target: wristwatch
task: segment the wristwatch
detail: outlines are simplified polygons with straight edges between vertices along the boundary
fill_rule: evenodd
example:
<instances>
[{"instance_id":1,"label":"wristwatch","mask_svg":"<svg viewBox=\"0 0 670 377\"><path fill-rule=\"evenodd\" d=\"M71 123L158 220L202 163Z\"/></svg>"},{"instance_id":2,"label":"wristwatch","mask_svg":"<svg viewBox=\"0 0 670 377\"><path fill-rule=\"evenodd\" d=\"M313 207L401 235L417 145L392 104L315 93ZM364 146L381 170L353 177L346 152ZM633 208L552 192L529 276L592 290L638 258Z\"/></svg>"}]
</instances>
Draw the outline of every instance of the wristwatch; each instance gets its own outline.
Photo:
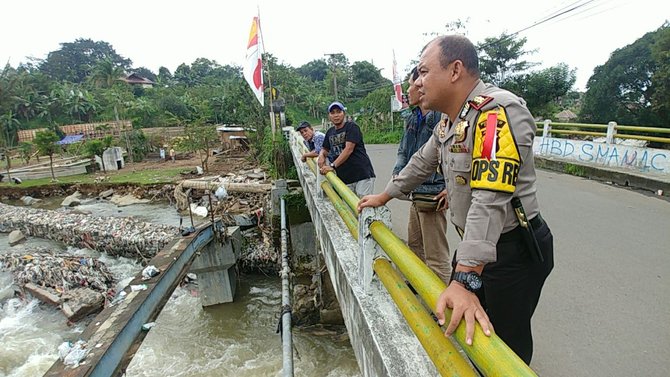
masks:
<instances>
[{"instance_id":1,"label":"wristwatch","mask_svg":"<svg viewBox=\"0 0 670 377\"><path fill-rule=\"evenodd\" d=\"M331 168L335 169L336 168L334 162L330 162L329 165Z\"/></svg>"},{"instance_id":2,"label":"wristwatch","mask_svg":"<svg viewBox=\"0 0 670 377\"><path fill-rule=\"evenodd\" d=\"M480 276L474 271L466 272L458 271L460 272L455 272L453 276L453 280L463 284L466 289L474 293L480 290L482 286L482 281Z\"/></svg>"}]
</instances>

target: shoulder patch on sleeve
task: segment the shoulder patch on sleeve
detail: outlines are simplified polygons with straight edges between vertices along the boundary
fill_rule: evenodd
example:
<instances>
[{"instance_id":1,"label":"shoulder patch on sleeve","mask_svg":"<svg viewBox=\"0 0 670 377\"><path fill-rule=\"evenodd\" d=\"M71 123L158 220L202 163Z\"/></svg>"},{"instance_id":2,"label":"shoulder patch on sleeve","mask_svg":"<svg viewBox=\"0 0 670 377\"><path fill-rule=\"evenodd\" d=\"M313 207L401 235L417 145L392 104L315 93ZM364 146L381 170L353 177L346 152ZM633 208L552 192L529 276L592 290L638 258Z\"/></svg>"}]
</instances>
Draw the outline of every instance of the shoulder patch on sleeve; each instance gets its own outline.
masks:
<instances>
[{"instance_id":1,"label":"shoulder patch on sleeve","mask_svg":"<svg viewBox=\"0 0 670 377\"><path fill-rule=\"evenodd\" d=\"M473 98L469 103L472 108L476 110L479 110L485 105L493 100L493 97L478 95Z\"/></svg>"},{"instance_id":2,"label":"shoulder patch on sleeve","mask_svg":"<svg viewBox=\"0 0 670 377\"><path fill-rule=\"evenodd\" d=\"M472 189L481 189L512 193L515 189L520 167L520 155L509 124L505 109L501 106L482 113L478 116L474 132L473 159L470 184Z\"/></svg>"}]
</instances>

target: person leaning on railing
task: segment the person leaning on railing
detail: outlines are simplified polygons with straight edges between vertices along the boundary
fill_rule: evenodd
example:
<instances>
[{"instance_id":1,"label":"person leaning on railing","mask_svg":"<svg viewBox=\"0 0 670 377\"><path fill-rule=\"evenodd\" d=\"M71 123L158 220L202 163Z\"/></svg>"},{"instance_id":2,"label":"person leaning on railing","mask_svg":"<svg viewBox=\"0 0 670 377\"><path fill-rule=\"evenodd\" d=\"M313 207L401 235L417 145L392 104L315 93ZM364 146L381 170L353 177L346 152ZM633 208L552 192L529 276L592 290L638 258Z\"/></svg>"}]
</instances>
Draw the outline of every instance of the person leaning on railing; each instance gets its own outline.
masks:
<instances>
[{"instance_id":1,"label":"person leaning on railing","mask_svg":"<svg viewBox=\"0 0 670 377\"><path fill-rule=\"evenodd\" d=\"M494 325L496 334L525 362L530 363L533 350L531 318L538 302L543 285L553 267L553 235L540 215L536 192L536 178L532 148L536 127L532 116L521 99L509 92L480 81L477 50L465 36L450 35L436 38L424 48L418 67L420 77L415 81L423 107L443 112L446 116L435 129L431 138L414 156L396 178L392 179L381 194L362 197L358 209L383 205L391 199L404 196L426 179L439 166L445 174L451 219L462 238L455 254L455 264L451 282L438 299L435 312L441 325L445 322L444 310L447 306L454 309L445 333L450 336L463 318L466 325L466 343L471 345L476 321L480 324L485 334L490 335Z\"/></svg>"},{"instance_id":2,"label":"person leaning on railing","mask_svg":"<svg viewBox=\"0 0 670 377\"><path fill-rule=\"evenodd\" d=\"M446 284L450 282L451 268L447 235L448 222L446 216L447 206L445 181L442 175L436 171L410 193L411 205L409 209L408 232L407 246ZM408 103L411 107L411 112L406 118L404 132L397 151L396 163L393 169L392 176L396 176L407 164L412 155L429 140L436 124L440 121L442 113L422 108L419 102L419 96L415 81L418 77L417 69L413 68L408 77Z\"/></svg>"}]
</instances>

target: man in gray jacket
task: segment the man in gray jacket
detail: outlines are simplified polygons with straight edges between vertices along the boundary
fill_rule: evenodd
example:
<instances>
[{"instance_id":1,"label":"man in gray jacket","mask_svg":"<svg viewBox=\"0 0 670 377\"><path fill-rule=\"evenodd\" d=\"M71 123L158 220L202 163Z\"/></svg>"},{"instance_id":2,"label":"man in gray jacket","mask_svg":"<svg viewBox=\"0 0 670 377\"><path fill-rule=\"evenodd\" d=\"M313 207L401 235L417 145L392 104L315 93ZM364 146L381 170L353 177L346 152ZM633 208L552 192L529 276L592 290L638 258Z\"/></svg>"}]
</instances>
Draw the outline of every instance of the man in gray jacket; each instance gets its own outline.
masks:
<instances>
[{"instance_id":1,"label":"man in gray jacket","mask_svg":"<svg viewBox=\"0 0 670 377\"><path fill-rule=\"evenodd\" d=\"M412 203L409 210L408 231L408 238L407 243L410 248L446 285L450 282L451 267L447 237L447 221L446 216L447 202L445 185L443 176L436 171L427 180L413 190L410 196ZM405 130L397 152L397 161L393 171L393 177L397 176L406 165L413 154L428 141L432 134L435 126L441 119L442 113L425 109L420 106L418 89L414 84L419 74L415 67L409 74L408 102L412 109L405 123Z\"/></svg>"},{"instance_id":2,"label":"man in gray jacket","mask_svg":"<svg viewBox=\"0 0 670 377\"><path fill-rule=\"evenodd\" d=\"M471 345L476 321L487 336L494 331L525 363L530 363L533 350L531 318L538 303L543 285L553 267L553 236L540 211L536 193L536 177L532 147L536 129L535 122L524 101L508 91L483 83L480 79L477 50L465 36L451 35L436 38L424 48L418 67L419 77L416 82L422 106L443 112L447 116L435 128L433 136L412 158L406 167L387 186L383 193L362 198L357 207L379 206L405 195L431 175L438 166L445 172L451 219L462 238L457 248L452 281L439 297L435 310L440 324L445 324L444 310L447 306L454 309L445 333L450 336L463 318L466 326L466 343Z\"/></svg>"}]
</instances>

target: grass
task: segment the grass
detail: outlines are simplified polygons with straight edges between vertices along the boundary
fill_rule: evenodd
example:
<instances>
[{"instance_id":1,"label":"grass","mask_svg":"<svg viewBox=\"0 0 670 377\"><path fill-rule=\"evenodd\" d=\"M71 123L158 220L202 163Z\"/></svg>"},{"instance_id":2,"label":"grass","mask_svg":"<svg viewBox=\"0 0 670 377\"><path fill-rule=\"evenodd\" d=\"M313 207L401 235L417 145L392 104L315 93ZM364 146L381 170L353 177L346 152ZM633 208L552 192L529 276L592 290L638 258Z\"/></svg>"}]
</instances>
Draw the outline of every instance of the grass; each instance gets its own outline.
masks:
<instances>
[{"instance_id":1,"label":"grass","mask_svg":"<svg viewBox=\"0 0 670 377\"><path fill-rule=\"evenodd\" d=\"M586 176L586 171L584 167L582 166L566 163L564 166L564 172L568 174L582 177Z\"/></svg>"},{"instance_id":2,"label":"grass","mask_svg":"<svg viewBox=\"0 0 670 377\"><path fill-rule=\"evenodd\" d=\"M181 179L180 172L190 169L183 167L175 167L173 168L144 170L136 171L132 171L132 168L106 174L110 178L105 183L154 184L162 184L171 183ZM6 182L0 183L0 186L29 187L45 186L55 184L92 184L96 183L95 179L101 175L101 173L96 174L84 174L62 177L58 177L57 182L52 182L51 177L31 180L24 180L20 186L16 186Z\"/></svg>"}]
</instances>

